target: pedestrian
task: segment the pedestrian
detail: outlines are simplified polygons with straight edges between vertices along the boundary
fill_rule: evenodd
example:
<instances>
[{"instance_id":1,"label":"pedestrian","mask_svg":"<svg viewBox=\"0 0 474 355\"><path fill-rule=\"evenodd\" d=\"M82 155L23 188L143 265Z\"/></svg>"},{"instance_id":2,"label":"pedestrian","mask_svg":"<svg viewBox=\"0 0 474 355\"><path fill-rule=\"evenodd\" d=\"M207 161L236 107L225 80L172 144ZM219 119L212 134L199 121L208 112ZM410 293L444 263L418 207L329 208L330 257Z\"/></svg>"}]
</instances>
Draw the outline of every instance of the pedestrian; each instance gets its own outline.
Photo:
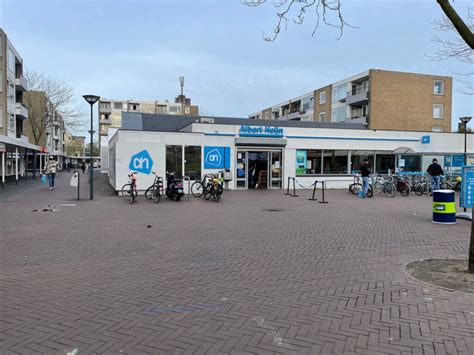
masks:
<instances>
[{"instance_id":1,"label":"pedestrian","mask_svg":"<svg viewBox=\"0 0 474 355\"><path fill-rule=\"evenodd\" d=\"M48 177L49 187L50 190L54 189L55 181L55 176L59 168L59 162L55 160L53 156L49 156L49 160L46 165L45 170Z\"/></svg>"},{"instance_id":2,"label":"pedestrian","mask_svg":"<svg viewBox=\"0 0 474 355\"><path fill-rule=\"evenodd\" d=\"M82 162L81 167L83 174L85 173L86 166L84 162Z\"/></svg>"},{"instance_id":3,"label":"pedestrian","mask_svg":"<svg viewBox=\"0 0 474 355\"><path fill-rule=\"evenodd\" d=\"M360 167L360 173L362 177L362 192L360 197L362 198L366 198L368 193L369 187L369 176L371 172L369 167L369 163L368 159L364 159L362 164Z\"/></svg>"},{"instance_id":4,"label":"pedestrian","mask_svg":"<svg viewBox=\"0 0 474 355\"><path fill-rule=\"evenodd\" d=\"M431 179L431 194L429 195L432 195L433 191L441 189L440 188L441 176L444 175L443 169L441 167L438 163L437 158L433 159L432 164L428 167L427 172L430 175Z\"/></svg>"}]
</instances>

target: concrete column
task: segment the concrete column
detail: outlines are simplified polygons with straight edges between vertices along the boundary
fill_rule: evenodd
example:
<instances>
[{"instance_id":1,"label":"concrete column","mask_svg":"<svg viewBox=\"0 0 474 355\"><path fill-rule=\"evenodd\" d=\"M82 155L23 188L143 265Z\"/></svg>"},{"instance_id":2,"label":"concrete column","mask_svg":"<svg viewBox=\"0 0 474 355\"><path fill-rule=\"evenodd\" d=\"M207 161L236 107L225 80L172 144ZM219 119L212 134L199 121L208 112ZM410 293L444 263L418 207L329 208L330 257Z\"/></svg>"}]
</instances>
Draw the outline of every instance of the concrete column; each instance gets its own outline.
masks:
<instances>
[{"instance_id":1,"label":"concrete column","mask_svg":"<svg viewBox=\"0 0 474 355\"><path fill-rule=\"evenodd\" d=\"M4 188L5 182L6 171L5 168L6 170L5 163L5 156L6 152L2 152L2 163L1 161L2 165L2 188Z\"/></svg>"},{"instance_id":2,"label":"concrete column","mask_svg":"<svg viewBox=\"0 0 474 355\"><path fill-rule=\"evenodd\" d=\"M15 151L15 181L17 185L18 182L18 162L19 164L18 156L18 149L16 146Z\"/></svg>"},{"instance_id":3,"label":"concrete column","mask_svg":"<svg viewBox=\"0 0 474 355\"><path fill-rule=\"evenodd\" d=\"M25 182L29 181L28 180L28 150L29 149L25 148L25 163L24 161L25 169Z\"/></svg>"},{"instance_id":4,"label":"concrete column","mask_svg":"<svg viewBox=\"0 0 474 355\"><path fill-rule=\"evenodd\" d=\"M44 154L40 153L39 158L39 166L40 164L39 168L40 174L41 175L43 170L43 166L42 161L43 155Z\"/></svg>"},{"instance_id":5,"label":"concrete column","mask_svg":"<svg viewBox=\"0 0 474 355\"><path fill-rule=\"evenodd\" d=\"M36 178L36 174L37 164L36 166L37 160L36 162L37 157L36 150L33 150L33 180L37 179Z\"/></svg>"}]
</instances>

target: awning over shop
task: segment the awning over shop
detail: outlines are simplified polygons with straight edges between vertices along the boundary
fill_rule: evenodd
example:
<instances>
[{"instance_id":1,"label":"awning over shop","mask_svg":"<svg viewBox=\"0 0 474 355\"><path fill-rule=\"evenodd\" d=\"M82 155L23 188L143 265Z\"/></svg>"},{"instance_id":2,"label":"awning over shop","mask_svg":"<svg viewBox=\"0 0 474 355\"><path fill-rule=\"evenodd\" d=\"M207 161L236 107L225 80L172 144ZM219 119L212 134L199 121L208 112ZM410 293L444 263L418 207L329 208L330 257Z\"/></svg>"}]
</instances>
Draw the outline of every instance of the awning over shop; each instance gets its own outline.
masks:
<instances>
[{"instance_id":1,"label":"awning over shop","mask_svg":"<svg viewBox=\"0 0 474 355\"><path fill-rule=\"evenodd\" d=\"M6 136L0 136L0 144L5 144L29 149L33 150L40 151L40 147L36 145L20 140L16 139Z\"/></svg>"},{"instance_id":2,"label":"awning over shop","mask_svg":"<svg viewBox=\"0 0 474 355\"><path fill-rule=\"evenodd\" d=\"M439 149L428 147L419 147L415 148L411 147L400 147L392 151L392 154L423 154L430 155L459 154L463 154L464 152L458 149Z\"/></svg>"}]
</instances>

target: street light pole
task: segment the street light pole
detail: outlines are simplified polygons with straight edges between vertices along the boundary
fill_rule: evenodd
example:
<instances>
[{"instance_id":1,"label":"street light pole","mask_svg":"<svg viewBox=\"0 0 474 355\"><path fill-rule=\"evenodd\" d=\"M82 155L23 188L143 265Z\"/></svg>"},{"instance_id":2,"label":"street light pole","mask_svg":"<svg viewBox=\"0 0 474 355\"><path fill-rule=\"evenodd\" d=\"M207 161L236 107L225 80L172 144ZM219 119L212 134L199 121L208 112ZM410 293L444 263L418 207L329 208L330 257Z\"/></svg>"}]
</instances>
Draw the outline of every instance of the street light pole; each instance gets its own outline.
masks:
<instances>
[{"instance_id":1,"label":"street light pole","mask_svg":"<svg viewBox=\"0 0 474 355\"><path fill-rule=\"evenodd\" d=\"M183 115L185 114L184 109L184 95L183 97L184 91L184 76L182 76L179 78L181 90L180 100L181 102L181 114Z\"/></svg>"},{"instance_id":2,"label":"street light pole","mask_svg":"<svg viewBox=\"0 0 474 355\"><path fill-rule=\"evenodd\" d=\"M90 161L90 166L89 170L90 178L90 200L93 200L93 175L94 177L93 170L93 133L94 135L93 126L93 105L98 101L100 97L95 95L83 95L83 97L90 105L91 112L90 133L90 155L89 153Z\"/></svg>"}]
</instances>

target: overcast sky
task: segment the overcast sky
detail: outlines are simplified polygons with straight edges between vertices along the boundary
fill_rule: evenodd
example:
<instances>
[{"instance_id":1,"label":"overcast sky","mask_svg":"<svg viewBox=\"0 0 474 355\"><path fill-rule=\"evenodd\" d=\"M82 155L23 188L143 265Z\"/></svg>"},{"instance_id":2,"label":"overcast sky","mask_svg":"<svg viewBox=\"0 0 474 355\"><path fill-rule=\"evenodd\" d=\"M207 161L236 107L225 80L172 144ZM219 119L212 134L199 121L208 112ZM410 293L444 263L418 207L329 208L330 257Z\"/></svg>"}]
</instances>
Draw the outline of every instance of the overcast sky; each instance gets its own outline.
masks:
<instances>
[{"instance_id":1,"label":"overcast sky","mask_svg":"<svg viewBox=\"0 0 474 355\"><path fill-rule=\"evenodd\" d=\"M323 27L312 37L312 21L309 13L304 26L291 25L273 44L262 40L262 33L272 33L275 23L275 11L270 3L258 8L247 7L235 0L0 0L0 23L23 59L27 69L32 69L66 79L73 85L80 100L82 94L89 93L108 98L147 100L173 100L179 92L178 76L185 75L185 93L207 115L246 117L253 112L371 68L452 76L456 73L474 71L469 66L455 61L436 62L429 58L438 47L431 39L435 32L432 22L443 15L435 0L343 0L345 20L359 29L347 28L341 41L335 39L338 33L335 29ZM453 128L459 116L473 115L473 97L458 93L459 83L455 81L453 96ZM457 0L454 4L461 14L465 14L468 1Z\"/></svg>"}]
</instances>

